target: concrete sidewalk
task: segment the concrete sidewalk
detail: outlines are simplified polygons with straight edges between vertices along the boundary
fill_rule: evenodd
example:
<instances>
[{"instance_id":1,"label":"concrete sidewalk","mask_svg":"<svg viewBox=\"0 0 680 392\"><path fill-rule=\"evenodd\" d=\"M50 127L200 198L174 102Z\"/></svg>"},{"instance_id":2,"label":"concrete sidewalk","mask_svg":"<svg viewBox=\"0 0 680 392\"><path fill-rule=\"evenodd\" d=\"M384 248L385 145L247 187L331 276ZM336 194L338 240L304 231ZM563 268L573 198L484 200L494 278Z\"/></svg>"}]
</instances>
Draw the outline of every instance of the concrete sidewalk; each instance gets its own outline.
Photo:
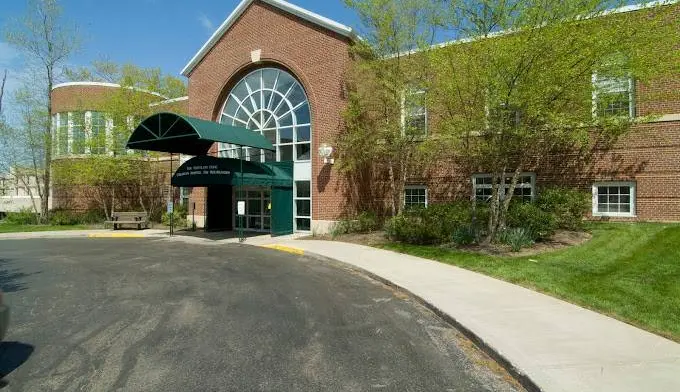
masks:
<instances>
[{"instance_id":1,"label":"concrete sidewalk","mask_svg":"<svg viewBox=\"0 0 680 392\"><path fill-rule=\"evenodd\" d=\"M96 229L88 229L84 230L43 231L25 232L0 233L0 240L5 239L23 239L46 238L67 238L80 237L103 238L161 238L169 236L167 229L122 230Z\"/></svg>"},{"instance_id":2,"label":"concrete sidewalk","mask_svg":"<svg viewBox=\"0 0 680 392\"><path fill-rule=\"evenodd\" d=\"M424 259L364 246L339 242L269 238L259 238L245 242L252 245L290 247L337 260L365 270L409 291L452 319L507 362L518 374L527 376L540 390L551 392L565 391L660 392L680 391L680 345L674 342L597 313L521 287L463 269Z\"/></svg>"}]
</instances>

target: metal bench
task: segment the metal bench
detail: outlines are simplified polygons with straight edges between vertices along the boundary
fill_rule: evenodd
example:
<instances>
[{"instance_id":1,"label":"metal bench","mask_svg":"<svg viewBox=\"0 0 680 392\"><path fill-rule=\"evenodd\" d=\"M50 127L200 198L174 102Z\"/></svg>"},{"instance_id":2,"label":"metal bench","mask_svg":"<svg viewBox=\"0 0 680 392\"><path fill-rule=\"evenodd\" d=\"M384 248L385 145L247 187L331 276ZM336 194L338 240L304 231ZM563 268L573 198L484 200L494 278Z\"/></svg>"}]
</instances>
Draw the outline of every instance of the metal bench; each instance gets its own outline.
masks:
<instances>
[{"instance_id":1,"label":"metal bench","mask_svg":"<svg viewBox=\"0 0 680 392\"><path fill-rule=\"evenodd\" d=\"M112 219L106 222L113 224L113 230L117 230L121 225L136 225L138 230L140 230L143 228L148 228L148 214L145 212L113 212L111 218Z\"/></svg>"}]
</instances>

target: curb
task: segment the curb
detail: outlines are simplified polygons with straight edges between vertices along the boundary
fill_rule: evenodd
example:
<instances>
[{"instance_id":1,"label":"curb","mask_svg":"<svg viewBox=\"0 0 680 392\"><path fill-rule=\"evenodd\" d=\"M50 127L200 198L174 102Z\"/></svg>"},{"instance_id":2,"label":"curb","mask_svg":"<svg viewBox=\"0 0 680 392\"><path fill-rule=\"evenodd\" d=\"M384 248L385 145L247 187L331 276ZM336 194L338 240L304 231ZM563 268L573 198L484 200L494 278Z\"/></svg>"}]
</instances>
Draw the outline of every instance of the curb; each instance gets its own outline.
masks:
<instances>
[{"instance_id":1,"label":"curb","mask_svg":"<svg viewBox=\"0 0 680 392\"><path fill-rule=\"evenodd\" d=\"M274 244L270 245L255 245L262 248L272 249L297 255L303 255L306 253L303 249L292 247L277 244Z\"/></svg>"},{"instance_id":2,"label":"curb","mask_svg":"<svg viewBox=\"0 0 680 392\"><path fill-rule=\"evenodd\" d=\"M148 237L142 234L122 233L92 233L87 235L88 238L146 238Z\"/></svg>"},{"instance_id":3,"label":"curb","mask_svg":"<svg viewBox=\"0 0 680 392\"><path fill-rule=\"evenodd\" d=\"M279 245L261 245L258 247L263 247L275 249L281 248L294 249L303 252L304 255L318 259L323 262L331 262L340 263L349 269L363 274L374 280L405 293L458 330L468 339L474 343L478 348L494 360L502 367L528 392L544 392L528 375L518 368L500 352L471 330L463 325L454 317L443 311L436 306L409 290L385 278L358 266L329 257L312 252L305 251L301 249Z\"/></svg>"}]
</instances>

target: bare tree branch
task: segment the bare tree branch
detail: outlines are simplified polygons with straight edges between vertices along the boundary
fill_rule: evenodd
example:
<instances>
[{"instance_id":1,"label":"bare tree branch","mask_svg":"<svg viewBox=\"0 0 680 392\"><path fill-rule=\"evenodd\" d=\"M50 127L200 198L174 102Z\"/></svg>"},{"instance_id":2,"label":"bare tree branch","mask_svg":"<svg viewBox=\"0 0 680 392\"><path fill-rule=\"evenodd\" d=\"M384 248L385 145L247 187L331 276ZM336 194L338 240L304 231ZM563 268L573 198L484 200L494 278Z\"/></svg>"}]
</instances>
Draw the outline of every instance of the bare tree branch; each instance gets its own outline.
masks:
<instances>
[{"instance_id":1,"label":"bare tree branch","mask_svg":"<svg viewBox=\"0 0 680 392\"><path fill-rule=\"evenodd\" d=\"M7 76L7 70L4 70L4 72L1 84L0 85L0 114L2 114L2 105L4 94L4 90L6 82Z\"/></svg>"}]
</instances>

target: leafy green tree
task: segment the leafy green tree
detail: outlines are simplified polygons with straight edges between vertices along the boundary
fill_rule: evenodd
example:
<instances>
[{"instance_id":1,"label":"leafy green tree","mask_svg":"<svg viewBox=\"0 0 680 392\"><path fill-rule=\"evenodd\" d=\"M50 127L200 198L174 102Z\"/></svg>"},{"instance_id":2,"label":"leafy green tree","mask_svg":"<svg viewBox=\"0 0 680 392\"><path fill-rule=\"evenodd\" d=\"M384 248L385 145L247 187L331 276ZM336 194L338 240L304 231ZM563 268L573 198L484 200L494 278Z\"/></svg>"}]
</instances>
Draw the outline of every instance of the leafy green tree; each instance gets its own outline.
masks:
<instances>
[{"instance_id":1,"label":"leafy green tree","mask_svg":"<svg viewBox=\"0 0 680 392\"><path fill-rule=\"evenodd\" d=\"M355 193L349 196L353 208L361 210L376 209L376 205L364 205L365 201L385 197L391 214L395 215L402 210L404 186L408 176L424 159L423 151L419 147L419 143L427 133L426 124L422 121L410 121L410 116L404 116L402 108L408 109L409 104L421 109L424 102L423 92L425 76L422 65L418 58L410 58L400 54L402 50L412 50L429 46L435 36L436 24L435 1L425 0L410 0L401 3L383 0L367 1L347 0L345 4L357 10L366 29L364 41L357 42L352 51L354 60L347 74L348 105L345 114L345 130L337 140L339 154L338 167L347 177Z\"/></svg>"},{"instance_id":2,"label":"leafy green tree","mask_svg":"<svg viewBox=\"0 0 680 392\"><path fill-rule=\"evenodd\" d=\"M79 81L85 80L118 83L122 88L111 91L103 101L97 104L98 111L91 111L83 126L88 136L80 139L84 145L77 149L90 153L87 157L60 163L55 171L55 183L78 189L87 199L92 200L108 218L116 208L142 209L152 215L159 209L163 194L163 188L168 186L166 178L169 172L167 168L167 155L127 150L125 146L133 130L142 119L165 108L158 102L186 94L186 86L182 80L161 74L159 69L147 69L128 64L120 66L109 61L94 61L92 66L67 70L66 75L70 80Z\"/></svg>"},{"instance_id":3,"label":"leafy green tree","mask_svg":"<svg viewBox=\"0 0 680 392\"><path fill-rule=\"evenodd\" d=\"M32 205L36 214L41 214L42 205L39 201L43 199L46 191L44 178L45 146L44 136L41 129L42 123L47 116L44 103L31 87L24 85L15 92L10 102L15 106L18 119L17 124L11 124L0 121L0 171L14 177L13 179L25 189L32 200Z\"/></svg>"},{"instance_id":4,"label":"leafy green tree","mask_svg":"<svg viewBox=\"0 0 680 392\"><path fill-rule=\"evenodd\" d=\"M608 94L612 85L632 86L635 82L644 84L677 73L680 55L677 49L680 37L672 6L654 6L638 12L611 13L612 9L625 4L617 1L459 1L448 14L448 27L466 38L467 42L452 44L427 54L432 74L430 105L439 116L435 132L438 137L430 142L447 148L450 157L469 170L483 170L492 174L492 195L489 201L488 242L505 226L506 215L522 172L541 165L555 153L569 151L572 159L584 159L594 146L606 147L638 123L649 119L635 116L627 105L629 92Z\"/></svg>"},{"instance_id":5,"label":"leafy green tree","mask_svg":"<svg viewBox=\"0 0 680 392\"><path fill-rule=\"evenodd\" d=\"M35 74L34 82L31 86L31 94L34 100L39 100L43 108L32 113L31 129L39 136L42 153L40 165L34 167L41 172L36 172L35 177L40 179L42 189L41 212L41 220L48 220L48 201L50 196L52 143L50 114L52 108L51 91L60 70L70 57L79 47L79 41L76 27L71 25L62 18L62 10L56 0L30 0L28 4L28 13L20 20L14 21L5 31L5 36L7 41L22 51L27 59L29 66ZM31 137L31 143L36 139ZM39 118L34 116L40 114Z\"/></svg>"},{"instance_id":6,"label":"leafy green tree","mask_svg":"<svg viewBox=\"0 0 680 392\"><path fill-rule=\"evenodd\" d=\"M342 166L355 173L366 167L377 169L371 156L397 156L402 160L410 156L399 149L387 149L395 155L380 150L393 145L387 135L398 135L396 122L400 107L399 92L408 91L414 80L422 86L427 109L428 137L412 150L436 155L438 160L426 159L439 165L450 163L450 172L464 171L467 178L474 172L492 173L492 185L487 241L493 241L505 224L506 215L522 172L541 165L555 153L569 152L572 159L583 160L595 148L605 148L639 122L648 121L645 117L631 116L631 110L623 104L629 91L619 92L611 86L643 84L678 74L680 61L680 30L672 6L651 4L637 12L614 13L613 9L625 5L623 1L533 0L493 0L423 1L423 8L411 9L417 0L357 0L347 2L360 13L367 39L356 46L374 55L360 57L353 68L360 70L350 91L347 125L350 142L338 144L353 151L341 152L347 160ZM456 39L450 43L428 46L431 37ZM396 145L414 145L397 137ZM351 144L367 148L356 152ZM645 96L659 101L665 97Z\"/></svg>"}]
</instances>

